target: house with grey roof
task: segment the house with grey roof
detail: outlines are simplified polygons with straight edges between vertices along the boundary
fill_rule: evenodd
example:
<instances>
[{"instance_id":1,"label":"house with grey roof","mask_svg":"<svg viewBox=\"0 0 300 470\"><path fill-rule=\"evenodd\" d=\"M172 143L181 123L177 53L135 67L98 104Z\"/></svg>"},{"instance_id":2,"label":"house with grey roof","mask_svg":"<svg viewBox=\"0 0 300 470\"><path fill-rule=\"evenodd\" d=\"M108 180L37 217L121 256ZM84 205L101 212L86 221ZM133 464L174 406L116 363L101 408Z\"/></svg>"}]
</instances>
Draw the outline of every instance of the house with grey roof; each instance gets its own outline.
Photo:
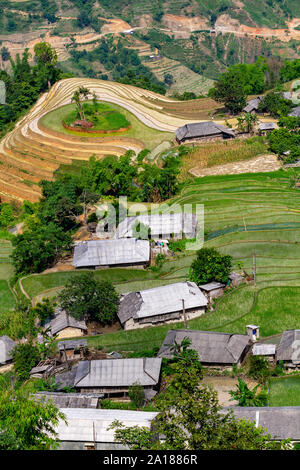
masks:
<instances>
[{"instance_id":1,"label":"house with grey roof","mask_svg":"<svg viewBox=\"0 0 300 470\"><path fill-rule=\"evenodd\" d=\"M224 333L207 331L189 330L170 330L167 334L165 339L158 353L158 357L171 359L173 357L172 346L174 343L181 344L182 340L186 338L190 339L191 343L190 347L198 352L200 362L205 366L222 367L232 367L233 364L240 365L249 350L251 345L251 341L248 335Z\"/></svg>"},{"instance_id":2,"label":"house with grey roof","mask_svg":"<svg viewBox=\"0 0 300 470\"><path fill-rule=\"evenodd\" d=\"M55 337L57 334L57 339L69 338L73 337L82 336L87 333L87 328L86 324L84 320L77 320L61 308L56 308L54 318L45 323L44 327L46 330L49 329L50 336Z\"/></svg>"},{"instance_id":3,"label":"house with grey roof","mask_svg":"<svg viewBox=\"0 0 300 470\"><path fill-rule=\"evenodd\" d=\"M115 409L114 410L104 409L63 408L60 411L65 415L67 423L60 419L55 431L57 432L60 445L60 450L87 450L91 449L100 450L123 450L127 448L119 442L115 440L115 430L108 427L116 420L122 423L127 427L139 426L144 428L151 429L152 423L158 414L157 412L132 411Z\"/></svg>"},{"instance_id":4,"label":"house with grey roof","mask_svg":"<svg viewBox=\"0 0 300 470\"><path fill-rule=\"evenodd\" d=\"M245 419L254 422L256 428L261 427L266 430L266 433L270 434L273 440L278 441L289 439L293 442L300 442L300 406L288 407L282 406L284 407L231 407L223 408L223 412L233 411L234 416L238 419Z\"/></svg>"},{"instance_id":5,"label":"house with grey roof","mask_svg":"<svg viewBox=\"0 0 300 470\"><path fill-rule=\"evenodd\" d=\"M73 393L57 392L41 391L33 395L36 399L45 403L49 402L49 401L53 402L56 407L61 408L92 408L96 409L100 401L104 395L95 393L87 394Z\"/></svg>"},{"instance_id":6,"label":"house with grey roof","mask_svg":"<svg viewBox=\"0 0 300 470\"><path fill-rule=\"evenodd\" d=\"M262 96L257 96L259 97L249 100L243 110L244 113L254 113L258 111L258 108L260 103L264 97Z\"/></svg>"},{"instance_id":7,"label":"house with grey roof","mask_svg":"<svg viewBox=\"0 0 300 470\"><path fill-rule=\"evenodd\" d=\"M300 117L300 106L296 106L298 107L293 108L291 112L287 115L289 116L294 117Z\"/></svg>"},{"instance_id":8,"label":"house with grey roof","mask_svg":"<svg viewBox=\"0 0 300 470\"><path fill-rule=\"evenodd\" d=\"M213 121L204 121L197 123L190 123L178 128L175 132L175 135L177 143L180 144L187 142L209 141L220 140L235 138L235 134L233 130L224 126Z\"/></svg>"},{"instance_id":9,"label":"house with grey roof","mask_svg":"<svg viewBox=\"0 0 300 470\"><path fill-rule=\"evenodd\" d=\"M139 236L138 228L138 224L142 224L149 228L149 238L154 239L180 239L184 237L187 238L195 238L197 233L197 218L196 214L190 213L162 213L160 214L147 214L134 216L125 218L119 225L114 236L115 239L128 238Z\"/></svg>"},{"instance_id":10,"label":"house with grey roof","mask_svg":"<svg viewBox=\"0 0 300 470\"><path fill-rule=\"evenodd\" d=\"M150 256L150 246L148 240L141 240L134 238L127 238L129 239L91 240L80 242L75 245L74 252L73 266L76 268L92 268L97 269L113 267L125 267L129 266L136 267L144 267L149 264Z\"/></svg>"},{"instance_id":11,"label":"house with grey roof","mask_svg":"<svg viewBox=\"0 0 300 470\"><path fill-rule=\"evenodd\" d=\"M261 343L256 343L253 345L252 352L253 356L263 356L267 358L271 361L275 361L276 350L276 346L275 344Z\"/></svg>"},{"instance_id":12,"label":"house with grey roof","mask_svg":"<svg viewBox=\"0 0 300 470\"><path fill-rule=\"evenodd\" d=\"M124 294L121 298L118 313L118 317L123 328L127 330L161 324L183 321L198 317L205 313L208 302L206 298L198 287L194 282L186 281L153 288Z\"/></svg>"},{"instance_id":13,"label":"house with grey roof","mask_svg":"<svg viewBox=\"0 0 300 470\"><path fill-rule=\"evenodd\" d=\"M6 335L2 335L4 336L0 336L0 366L8 364L13 361L12 360L11 353L12 349L16 346L16 344L11 338Z\"/></svg>"},{"instance_id":14,"label":"house with grey roof","mask_svg":"<svg viewBox=\"0 0 300 470\"><path fill-rule=\"evenodd\" d=\"M258 126L258 130L260 135L266 135L279 127L277 125L275 122L260 122Z\"/></svg>"},{"instance_id":15,"label":"house with grey roof","mask_svg":"<svg viewBox=\"0 0 300 470\"><path fill-rule=\"evenodd\" d=\"M88 393L92 392L103 393L106 397L115 396L124 396L128 395L129 387L137 382L144 387L146 397L154 395L160 380L161 362L161 358L130 358L126 359L111 359L82 361L78 363L74 383L74 388L82 393Z\"/></svg>"},{"instance_id":16,"label":"house with grey roof","mask_svg":"<svg viewBox=\"0 0 300 470\"><path fill-rule=\"evenodd\" d=\"M286 367L295 369L300 367L300 332L299 328L294 330L287 330L283 332L280 342L277 348L277 361L283 361Z\"/></svg>"}]
</instances>

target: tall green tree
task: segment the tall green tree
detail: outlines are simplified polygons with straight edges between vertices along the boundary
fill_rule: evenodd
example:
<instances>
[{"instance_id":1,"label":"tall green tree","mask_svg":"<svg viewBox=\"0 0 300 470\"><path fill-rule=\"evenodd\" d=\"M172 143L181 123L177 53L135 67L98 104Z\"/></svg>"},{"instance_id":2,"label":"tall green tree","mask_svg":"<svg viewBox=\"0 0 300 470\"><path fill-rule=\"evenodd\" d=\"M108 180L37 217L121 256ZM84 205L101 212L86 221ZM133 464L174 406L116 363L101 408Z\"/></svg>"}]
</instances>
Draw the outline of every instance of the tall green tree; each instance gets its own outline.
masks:
<instances>
[{"instance_id":1,"label":"tall green tree","mask_svg":"<svg viewBox=\"0 0 300 470\"><path fill-rule=\"evenodd\" d=\"M117 314L119 301L119 297L113 285L108 281L100 281L96 279L92 272L86 272L72 277L67 283L65 287L58 296L58 300L62 308L76 319L96 320L103 324L109 324L113 322L117 319Z\"/></svg>"},{"instance_id":2,"label":"tall green tree","mask_svg":"<svg viewBox=\"0 0 300 470\"><path fill-rule=\"evenodd\" d=\"M192 262L189 275L190 279L198 285L208 283L214 281L225 283L228 281L229 275L232 265L232 257L229 255L223 255L213 248L201 248L197 253L196 259Z\"/></svg>"}]
</instances>

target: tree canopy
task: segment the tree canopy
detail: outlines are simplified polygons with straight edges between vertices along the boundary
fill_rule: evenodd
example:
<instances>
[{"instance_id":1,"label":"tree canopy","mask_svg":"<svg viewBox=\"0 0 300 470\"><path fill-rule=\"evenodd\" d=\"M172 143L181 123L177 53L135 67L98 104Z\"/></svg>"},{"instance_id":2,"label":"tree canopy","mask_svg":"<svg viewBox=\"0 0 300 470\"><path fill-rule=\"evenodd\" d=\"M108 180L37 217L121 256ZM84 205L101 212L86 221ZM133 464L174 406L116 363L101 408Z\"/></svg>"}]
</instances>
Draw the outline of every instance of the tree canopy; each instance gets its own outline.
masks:
<instances>
[{"instance_id":1,"label":"tree canopy","mask_svg":"<svg viewBox=\"0 0 300 470\"><path fill-rule=\"evenodd\" d=\"M232 264L232 257L229 255L223 255L213 248L203 248L198 250L196 258L191 265L189 278L197 284L205 284L214 281L225 283L229 280L228 279Z\"/></svg>"}]
</instances>

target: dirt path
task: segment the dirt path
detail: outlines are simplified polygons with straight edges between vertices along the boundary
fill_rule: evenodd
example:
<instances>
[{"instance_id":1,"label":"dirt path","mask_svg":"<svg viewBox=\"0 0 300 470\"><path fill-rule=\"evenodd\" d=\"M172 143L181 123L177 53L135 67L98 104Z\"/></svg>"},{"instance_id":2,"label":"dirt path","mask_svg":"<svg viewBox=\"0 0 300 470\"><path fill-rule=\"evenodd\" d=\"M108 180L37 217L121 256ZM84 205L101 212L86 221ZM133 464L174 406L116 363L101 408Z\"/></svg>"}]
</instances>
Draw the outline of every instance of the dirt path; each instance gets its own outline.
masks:
<instances>
[{"instance_id":1,"label":"dirt path","mask_svg":"<svg viewBox=\"0 0 300 470\"><path fill-rule=\"evenodd\" d=\"M197 177L201 177L211 175L224 175L235 174L248 173L267 172L276 171L282 166L275 155L263 155L254 158L250 160L235 162L222 165L218 165L213 167L207 168L200 168L196 167L189 170L189 173Z\"/></svg>"}]
</instances>

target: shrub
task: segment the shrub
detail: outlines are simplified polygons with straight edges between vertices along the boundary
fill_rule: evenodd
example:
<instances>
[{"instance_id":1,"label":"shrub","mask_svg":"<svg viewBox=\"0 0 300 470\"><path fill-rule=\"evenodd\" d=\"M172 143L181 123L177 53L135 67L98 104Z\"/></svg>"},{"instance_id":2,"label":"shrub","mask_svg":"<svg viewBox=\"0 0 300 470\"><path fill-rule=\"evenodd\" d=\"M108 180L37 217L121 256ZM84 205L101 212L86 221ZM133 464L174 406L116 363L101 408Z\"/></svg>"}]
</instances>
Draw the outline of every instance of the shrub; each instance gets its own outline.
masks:
<instances>
[{"instance_id":1,"label":"shrub","mask_svg":"<svg viewBox=\"0 0 300 470\"><path fill-rule=\"evenodd\" d=\"M145 399L145 394L143 386L138 382L134 382L129 388L129 397L133 405L134 405L138 408L140 408L143 406Z\"/></svg>"}]
</instances>

